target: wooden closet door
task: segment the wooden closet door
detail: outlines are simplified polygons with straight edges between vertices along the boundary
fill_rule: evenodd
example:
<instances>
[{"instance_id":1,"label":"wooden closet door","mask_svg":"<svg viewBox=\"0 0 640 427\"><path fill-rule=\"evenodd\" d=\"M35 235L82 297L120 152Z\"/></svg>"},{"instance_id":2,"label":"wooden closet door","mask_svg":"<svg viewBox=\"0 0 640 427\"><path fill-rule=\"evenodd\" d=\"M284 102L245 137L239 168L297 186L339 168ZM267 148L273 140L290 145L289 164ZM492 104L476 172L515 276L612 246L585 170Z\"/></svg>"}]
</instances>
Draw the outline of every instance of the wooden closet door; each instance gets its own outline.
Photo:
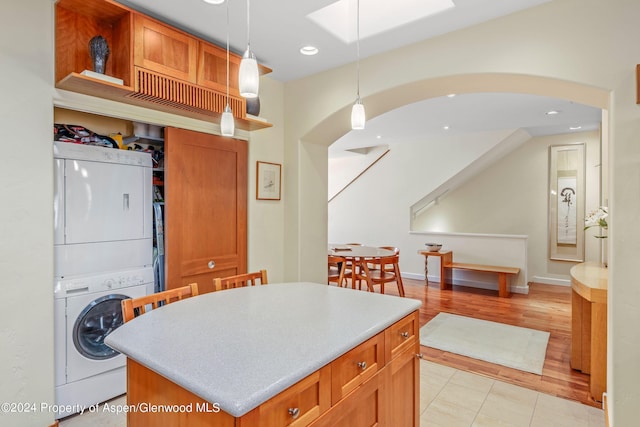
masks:
<instances>
[{"instance_id":1,"label":"wooden closet door","mask_svg":"<svg viewBox=\"0 0 640 427\"><path fill-rule=\"evenodd\" d=\"M167 290L197 281L200 293L213 291L213 278L245 273L247 266L247 175L248 149L246 141L206 134L175 128L165 128L165 243Z\"/></svg>"}]
</instances>

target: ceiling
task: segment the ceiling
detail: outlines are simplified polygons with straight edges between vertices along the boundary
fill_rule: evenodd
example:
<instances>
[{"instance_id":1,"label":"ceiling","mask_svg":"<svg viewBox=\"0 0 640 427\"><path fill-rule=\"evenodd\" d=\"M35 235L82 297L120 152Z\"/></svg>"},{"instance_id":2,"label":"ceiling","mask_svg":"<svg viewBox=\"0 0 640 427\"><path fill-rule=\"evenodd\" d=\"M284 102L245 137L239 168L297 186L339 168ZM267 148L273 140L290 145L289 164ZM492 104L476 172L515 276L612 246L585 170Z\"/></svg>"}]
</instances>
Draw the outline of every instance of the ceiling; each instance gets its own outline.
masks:
<instances>
[{"instance_id":1,"label":"ceiling","mask_svg":"<svg viewBox=\"0 0 640 427\"><path fill-rule=\"evenodd\" d=\"M413 104L369 120L365 130L348 132L334 147L354 148L381 144L393 125L396 140L442 131L445 125L451 126L449 132L476 132L488 130L525 128L533 135L537 135L572 132L569 127L583 126L580 131L598 129L601 110L561 100L528 95L506 94L466 94L452 98L442 97ZM353 27L345 29L352 40L355 33L355 0L253 0L250 4L250 35L251 47L260 62L274 70L267 77L284 82L298 79L356 61L356 42L344 40L328 31L308 15L339 1L345 2L340 13L331 19L346 21L345 15L353 16ZM395 12L412 11L428 0L396 0L392 2L377 0L360 0L360 56L363 58L480 23L545 3L552 0L453 0L456 6L426 18L419 18L375 34L376 29L388 27L386 23L375 21L375 11L386 5L392 6L383 15L390 18ZM118 0L119 2L221 46L226 46L227 26L227 3L212 5L200 0ZM229 9L229 39L231 51L241 54L245 50L247 39L247 0L227 0ZM320 49L316 56L302 56L299 49L308 44ZM551 118L543 113L556 109L562 113Z\"/></svg>"}]
</instances>

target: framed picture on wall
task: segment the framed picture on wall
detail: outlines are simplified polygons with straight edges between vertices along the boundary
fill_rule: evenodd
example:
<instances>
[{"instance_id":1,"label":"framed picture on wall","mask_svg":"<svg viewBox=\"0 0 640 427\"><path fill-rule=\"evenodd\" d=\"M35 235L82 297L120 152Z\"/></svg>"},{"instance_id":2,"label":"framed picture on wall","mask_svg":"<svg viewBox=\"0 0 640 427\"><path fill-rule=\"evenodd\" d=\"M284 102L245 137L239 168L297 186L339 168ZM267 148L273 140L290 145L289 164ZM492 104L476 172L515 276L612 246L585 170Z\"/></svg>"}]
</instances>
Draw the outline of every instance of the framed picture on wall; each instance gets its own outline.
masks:
<instances>
[{"instance_id":1,"label":"framed picture on wall","mask_svg":"<svg viewBox=\"0 0 640 427\"><path fill-rule=\"evenodd\" d=\"M281 164L257 161L256 186L256 198L259 200L281 200L281 171L282 167Z\"/></svg>"},{"instance_id":2,"label":"framed picture on wall","mask_svg":"<svg viewBox=\"0 0 640 427\"><path fill-rule=\"evenodd\" d=\"M580 143L573 144L549 146L549 195L548 210L549 258L553 260L583 262L584 258L584 234L585 184L585 143Z\"/></svg>"}]
</instances>

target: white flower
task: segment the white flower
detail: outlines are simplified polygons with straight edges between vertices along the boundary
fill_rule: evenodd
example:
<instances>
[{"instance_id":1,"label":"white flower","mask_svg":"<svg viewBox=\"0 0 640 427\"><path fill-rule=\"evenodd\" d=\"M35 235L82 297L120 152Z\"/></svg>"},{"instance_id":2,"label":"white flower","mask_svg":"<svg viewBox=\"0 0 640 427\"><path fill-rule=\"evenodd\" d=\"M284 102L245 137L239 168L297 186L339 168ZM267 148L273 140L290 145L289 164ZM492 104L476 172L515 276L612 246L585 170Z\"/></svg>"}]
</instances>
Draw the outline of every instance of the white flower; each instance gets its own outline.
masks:
<instances>
[{"instance_id":1,"label":"white flower","mask_svg":"<svg viewBox=\"0 0 640 427\"><path fill-rule=\"evenodd\" d=\"M607 216L608 218L608 208L603 206L594 211L590 212L585 219L585 225L584 230L593 227L597 226L602 228L606 230L608 229ZM606 236L599 235L601 236L594 236L597 238L606 238Z\"/></svg>"}]
</instances>

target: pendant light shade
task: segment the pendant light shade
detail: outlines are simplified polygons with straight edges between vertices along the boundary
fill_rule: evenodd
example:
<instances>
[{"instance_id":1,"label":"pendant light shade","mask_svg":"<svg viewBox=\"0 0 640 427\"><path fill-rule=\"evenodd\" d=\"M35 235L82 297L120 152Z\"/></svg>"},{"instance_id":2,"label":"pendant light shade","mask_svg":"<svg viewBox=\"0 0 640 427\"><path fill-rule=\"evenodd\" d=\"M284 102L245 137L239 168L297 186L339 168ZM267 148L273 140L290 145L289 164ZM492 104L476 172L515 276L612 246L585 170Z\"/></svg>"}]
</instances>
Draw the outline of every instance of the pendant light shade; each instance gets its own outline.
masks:
<instances>
[{"instance_id":1,"label":"pendant light shade","mask_svg":"<svg viewBox=\"0 0 640 427\"><path fill-rule=\"evenodd\" d=\"M360 25L360 1L357 0L357 20L356 33L357 55L357 98L352 108L351 119L351 124L352 130L361 130L365 128L366 117L365 110L360 97L359 89L360 61L359 33Z\"/></svg>"},{"instance_id":2,"label":"pendant light shade","mask_svg":"<svg viewBox=\"0 0 640 427\"><path fill-rule=\"evenodd\" d=\"M229 3L227 0L226 15L227 22L226 53L226 105L223 113L221 117L220 125L221 135L231 137L234 135L235 127L233 113L230 107L229 102Z\"/></svg>"},{"instance_id":3,"label":"pendant light shade","mask_svg":"<svg viewBox=\"0 0 640 427\"><path fill-rule=\"evenodd\" d=\"M242 97L249 98L254 98L258 97L259 85L259 74L256 56L251 50L250 43L250 0L247 0L247 48L243 55L239 69L239 90Z\"/></svg>"},{"instance_id":4,"label":"pendant light shade","mask_svg":"<svg viewBox=\"0 0 640 427\"><path fill-rule=\"evenodd\" d=\"M259 88L259 74L256 56L250 49L248 45L241 61L239 69L239 88L241 96L248 98L255 98L258 96Z\"/></svg>"},{"instance_id":5,"label":"pendant light shade","mask_svg":"<svg viewBox=\"0 0 640 427\"><path fill-rule=\"evenodd\" d=\"M366 118L364 106L361 101L359 96L356 101L352 107L351 118L351 126L353 130L360 130L365 128L365 124Z\"/></svg>"},{"instance_id":6,"label":"pendant light shade","mask_svg":"<svg viewBox=\"0 0 640 427\"><path fill-rule=\"evenodd\" d=\"M235 127L233 114L229 104L227 104L221 118L221 124L220 122L221 131L222 136L234 136Z\"/></svg>"}]
</instances>

